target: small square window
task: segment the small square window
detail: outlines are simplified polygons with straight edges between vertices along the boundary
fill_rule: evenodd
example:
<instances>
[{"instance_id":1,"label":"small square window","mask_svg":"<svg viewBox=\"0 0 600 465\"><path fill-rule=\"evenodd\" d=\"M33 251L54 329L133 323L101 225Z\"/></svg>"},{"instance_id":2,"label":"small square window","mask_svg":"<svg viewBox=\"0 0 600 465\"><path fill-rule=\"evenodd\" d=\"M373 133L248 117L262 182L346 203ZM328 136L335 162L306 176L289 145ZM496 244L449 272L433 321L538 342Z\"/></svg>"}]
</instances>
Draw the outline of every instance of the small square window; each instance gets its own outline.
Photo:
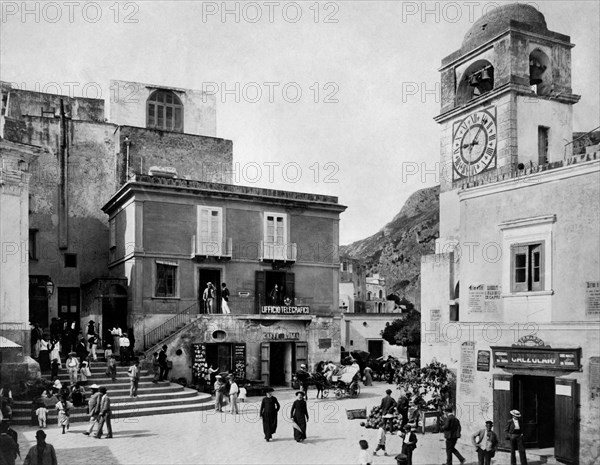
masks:
<instances>
[{"instance_id":1,"label":"small square window","mask_svg":"<svg viewBox=\"0 0 600 465\"><path fill-rule=\"evenodd\" d=\"M69 253L65 253L64 256L64 264L65 268L76 268L77 266L77 254Z\"/></svg>"}]
</instances>

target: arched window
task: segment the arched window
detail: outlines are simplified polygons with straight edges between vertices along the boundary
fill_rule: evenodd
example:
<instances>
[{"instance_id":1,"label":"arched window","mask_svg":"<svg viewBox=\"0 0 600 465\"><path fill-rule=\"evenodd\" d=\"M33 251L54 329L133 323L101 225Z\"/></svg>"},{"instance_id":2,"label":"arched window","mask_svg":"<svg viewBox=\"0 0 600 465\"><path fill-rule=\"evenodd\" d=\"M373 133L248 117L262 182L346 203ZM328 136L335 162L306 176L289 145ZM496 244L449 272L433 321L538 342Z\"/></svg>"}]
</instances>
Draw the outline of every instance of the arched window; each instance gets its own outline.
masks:
<instances>
[{"instance_id":1,"label":"arched window","mask_svg":"<svg viewBox=\"0 0 600 465\"><path fill-rule=\"evenodd\" d=\"M551 86L549 73L545 73L549 66L550 61L547 55L539 49L535 49L529 56L529 73L530 85L535 87L536 94L542 96L546 95L551 91Z\"/></svg>"},{"instance_id":2,"label":"arched window","mask_svg":"<svg viewBox=\"0 0 600 465\"><path fill-rule=\"evenodd\" d=\"M371 299L371 293L369 290L367 293L367 300L370 301Z\"/></svg>"},{"instance_id":3,"label":"arched window","mask_svg":"<svg viewBox=\"0 0 600 465\"><path fill-rule=\"evenodd\" d=\"M379 290L379 299L382 299L383 297L383 291L381 290Z\"/></svg>"},{"instance_id":4,"label":"arched window","mask_svg":"<svg viewBox=\"0 0 600 465\"><path fill-rule=\"evenodd\" d=\"M149 97L147 101L147 127L162 130L178 132L183 132L183 106L180 99L173 92L165 90L155 90Z\"/></svg>"},{"instance_id":5,"label":"arched window","mask_svg":"<svg viewBox=\"0 0 600 465\"><path fill-rule=\"evenodd\" d=\"M494 88L494 67L486 60L478 60L469 66L458 84L457 93L457 104L462 104L466 103L470 100L490 91Z\"/></svg>"}]
</instances>

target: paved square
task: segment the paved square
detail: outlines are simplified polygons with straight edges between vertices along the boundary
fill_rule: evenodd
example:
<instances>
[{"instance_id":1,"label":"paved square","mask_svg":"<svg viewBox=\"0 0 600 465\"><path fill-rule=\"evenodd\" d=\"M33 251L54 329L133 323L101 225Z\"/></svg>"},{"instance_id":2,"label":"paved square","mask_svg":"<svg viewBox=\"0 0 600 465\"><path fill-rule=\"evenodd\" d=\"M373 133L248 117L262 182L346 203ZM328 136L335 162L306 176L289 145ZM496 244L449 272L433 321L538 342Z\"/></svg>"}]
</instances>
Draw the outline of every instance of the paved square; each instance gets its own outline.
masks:
<instances>
[{"instance_id":1,"label":"paved square","mask_svg":"<svg viewBox=\"0 0 600 465\"><path fill-rule=\"evenodd\" d=\"M218 414L212 411L196 412L142 417L113 422L114 439L97 439L83 435L87 423L73 423L68 434L62 435L56 423L46 429L48 442L56 448L59 465L239 464L356 464L359 451L358 439L367 439L371 447L376 446L376 430L360 427L361 420L347 420L345 410L376 406L390 384L376 383L371 387L363 387L359 398L338 400L332 399L314 400L315 390L309 391L308 403L310 419L307 429L307 441L302 444L294 441L289 415L295 391L287 390L274 392L281 405L277 432L271 442L264 441L261 421L258 414L261 399L257 397L249 398L250 402L241 405L241 414L236 416L226 413ZM446 461L442 434L425 434L418 434L419 443L413 457L415 465L439 465ZM373 457L373 464L395 464L394 456L401 452L401 440L396 436L388 436L387 446L390 456ZM17 427L23 457L35 441L35 429L30 427ZM458 445L468 463L478 463L473 446ZM493 463L497 465L509 464L508 455L499 453ZM464 431L463 440L467 440L471 433Z\"/></svg>"}]
</instances>

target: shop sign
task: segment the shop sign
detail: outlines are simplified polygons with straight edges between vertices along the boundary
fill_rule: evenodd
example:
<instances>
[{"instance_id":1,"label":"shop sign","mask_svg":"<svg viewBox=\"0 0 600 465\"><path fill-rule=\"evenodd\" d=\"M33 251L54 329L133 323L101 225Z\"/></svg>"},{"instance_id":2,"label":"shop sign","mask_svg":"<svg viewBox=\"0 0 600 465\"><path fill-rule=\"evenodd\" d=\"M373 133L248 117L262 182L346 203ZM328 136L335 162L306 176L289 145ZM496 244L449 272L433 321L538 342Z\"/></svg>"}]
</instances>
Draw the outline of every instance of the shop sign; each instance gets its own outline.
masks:
<instances>
[{"instance_id":1,"label":"shop sign","mask_svg":"<svg viewBox=\"0 0 600 465\"><path fill-rule=\"evenodd\" d=\"M486 372L490 370L490 351L484 350L479 350L477 353L477 371L486 371Z\"/></svg>"},{"instance_id":2,"label":"shop sign","mask_svg":"<svg viewBox=\"0 0 600 465\"><path fill-rule=\"evenodd\" d=\"M282 332L276 333L272 332L264 333L264 339L269 341L284 340L300 340L300 332Z\"/></svg>"},{"instance_id":3,"label":"shop sign","mask_svg":"<svg viewBox=\"0 0 600 465\"><path fill-rule=\"evenodd\" d=\"M519 346L511 347L492 347L494 358L494 366L498 367L517 368L530 368L563 370L576 371L581 369L581 349L553 349L549 347L544 348L540 347L534 348Z\"/></svg>"},{"instance_id":4,"label":"shop sign","mask_svg":"<svg viewBox=\"0 0 600 465\"><path fill-rule=\"evenodd\" d=\"M327 349L332 347L332 339L330 338L322 338L318 339L318 345L319 349Z\"/></svg>"},{"instance_id":5,"label":"shop sign","mask_svg":"<svg viewBox=\"0 0 600 465\"><path fill-rule=\"evenodd\" d=\"M273 314L280 315L278 314L297 315L306 315L310 314L310 306L261 306L261 314Z\"/></svg>"}]
</instances>

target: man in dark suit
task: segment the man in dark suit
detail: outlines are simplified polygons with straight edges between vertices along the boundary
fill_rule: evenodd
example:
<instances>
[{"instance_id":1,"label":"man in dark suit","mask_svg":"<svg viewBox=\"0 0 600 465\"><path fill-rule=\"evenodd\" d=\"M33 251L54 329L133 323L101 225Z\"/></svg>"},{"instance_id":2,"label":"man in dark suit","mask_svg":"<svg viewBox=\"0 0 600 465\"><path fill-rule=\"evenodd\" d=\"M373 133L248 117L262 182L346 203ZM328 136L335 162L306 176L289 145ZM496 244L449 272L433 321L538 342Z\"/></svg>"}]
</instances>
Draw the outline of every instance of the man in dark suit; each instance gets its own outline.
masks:
<instances>
[{"instance_id":1,"label":"man in dark suit","mask_svg":"<svg viewBox=\"0 0 600 465\"><path fill-rule=\"evenodd\" d=\"M521 419L521 413L517 410L511 410L510 412L512 419L508 421L505 430L506 434L511 446L511 465L516 465L516 450L518 450L521 465L527 465L526 455L523 438Z\"/></svg>"},{"instance_id":2,"label":"man in dark suit","mask_svg":"<svg viewBox=\"0 0 600 465\"><path fill-rule=\"evenodd\" d=\"M397 404L394 398L391 397L392 391L389 389L386 390L386 395L381 401L380 407L382 416L385 419L389 419L390 423L392 421L393 415L392 415L395 409ZM390 415L387 418L386 415Z\"/></svg>"},{"instance_id":3,"label":"man in dark suit","mask_svg":"<svg viewBox=\"0 0 600 465\"><path fill-rule=\"evenodd\" d=\"M406 426L404 429L404 433L402 447L402 454L406 455L407 459L407 465L412 465L412 455L414 450L417 446L418 439L415 433L416 428L413 424L413 426Z\"/></svg>"},{"instance_id":4,"label":"man in dark suit","mask_svg":"<svg viewBox=\"0 0 600 465\"><path fill-rule=\"evenodd\" d=\"M447 414L441 429L443 431L446 442L446 451L447 459L445 465L452 465L452 455L454 454L459 460L461 464L465 463L465 459L455 447L458 440L461 436L461 426L460 422L453 413L451 407L445 410Z\"/></svg>"}]
</instances>

